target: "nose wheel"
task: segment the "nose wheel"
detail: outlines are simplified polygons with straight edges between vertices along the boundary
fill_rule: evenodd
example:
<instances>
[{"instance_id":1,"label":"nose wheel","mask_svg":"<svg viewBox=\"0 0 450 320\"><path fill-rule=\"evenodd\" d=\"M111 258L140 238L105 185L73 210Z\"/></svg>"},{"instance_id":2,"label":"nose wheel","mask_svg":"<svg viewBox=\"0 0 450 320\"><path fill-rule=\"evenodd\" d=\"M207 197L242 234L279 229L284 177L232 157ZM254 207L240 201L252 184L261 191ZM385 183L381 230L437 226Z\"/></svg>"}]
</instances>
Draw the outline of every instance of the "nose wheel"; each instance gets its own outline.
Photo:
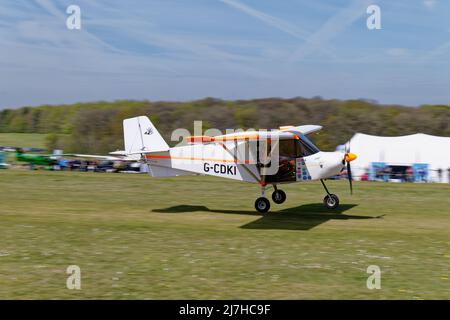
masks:
<instances>
[{"instance_id":1,"label":"nose wheel","mask_svg":"<svg viewBox=\"0 0 450 320\"><path fill-rule=\"evenodd\" d=\"M338 196L334 194L330 194L330 193L323 180L322 179L320 180L327 194L324 198L323 201L326 208L330 209L334 209L338 207L339 205L339 200Z\"/></svg>"},{"instance_id":2,"label":"nose wheel","mask_svg":"<svg viewBox=\"0 0 450 320\"><path fill-rule=\"evenodd\" d=\"M329 209L334 209L339 206L339 198L334 194L329 194L331 195L326 195L323 201L325 206Z\"/></svg>"}]
</instances>

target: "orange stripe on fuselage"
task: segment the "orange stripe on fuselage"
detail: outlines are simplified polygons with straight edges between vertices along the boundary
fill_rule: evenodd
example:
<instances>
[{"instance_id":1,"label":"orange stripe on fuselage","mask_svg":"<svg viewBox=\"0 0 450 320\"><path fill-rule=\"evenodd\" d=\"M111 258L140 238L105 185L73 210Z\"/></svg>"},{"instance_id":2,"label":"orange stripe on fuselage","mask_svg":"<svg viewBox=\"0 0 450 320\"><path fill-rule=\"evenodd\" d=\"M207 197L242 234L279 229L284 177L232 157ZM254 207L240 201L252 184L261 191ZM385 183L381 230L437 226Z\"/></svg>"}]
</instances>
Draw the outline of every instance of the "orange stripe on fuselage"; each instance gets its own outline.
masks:
<instances>
[{"instance_id":1,"label":"orange stripe on fuselage","mask_svg":"<svg viewBox=\"0 0 450 320\"><path fill-rule=\"evenodd\" d=\"M150 155L148 154L144 156L148 159L169 159L182 160L203 161L221 162L230 163L251 164L251 162L249 161L239 161L232 159L228 159L208 158L188 157L173 156L157 155Z\"/></svg>"}]
</instances>

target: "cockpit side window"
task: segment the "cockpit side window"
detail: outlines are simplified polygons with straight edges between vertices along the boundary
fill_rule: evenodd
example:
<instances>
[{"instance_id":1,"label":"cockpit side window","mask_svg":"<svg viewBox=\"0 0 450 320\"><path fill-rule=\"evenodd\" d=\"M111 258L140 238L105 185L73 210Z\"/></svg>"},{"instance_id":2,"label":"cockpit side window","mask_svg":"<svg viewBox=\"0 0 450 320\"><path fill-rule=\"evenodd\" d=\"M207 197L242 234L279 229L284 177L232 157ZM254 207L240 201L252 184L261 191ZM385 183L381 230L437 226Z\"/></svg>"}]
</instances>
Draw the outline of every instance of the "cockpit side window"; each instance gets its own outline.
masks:
<instances>
[{"instance_id":1,"label":"cockpit side window","mask_svg":"<svg viewBox=\"0 0 450 320\"><path fill-rule=\"evenodd\" d=\"M285 140L279 140L279 156L287 158L296 158L308 156L320 152L317 148L310 140L292 139Z\"/></svg>"},{"instance_id":2,"label":"cockpit side window","mask_svg":"<svg viewBox=\"0 0 450 320\"><path fill-rule=\"evenodd\" d=\"M319 152L319 150L309 139L302 135L300 135L298 139L282 139L277 142L279 148L278 153L279 157L283 159L293 159L308 156ZM259 148L263 148L264 143L266 144L267 148L265 148L267 155L271 154L272 146L272 141L268 140L260 144Z\"/></svg>"},{"instance_id":3,"label":"cockpit side window","mask_svg":"<svg viewBox=\"0 0 450 320\"><path fill-rule=\"evenodd\" d=\"M297 140L291 139L287 140L280 140L279 143L279 153L280 157L295 158L299 157L301 153L301 147Z\"/></svg>"}]
</instances>

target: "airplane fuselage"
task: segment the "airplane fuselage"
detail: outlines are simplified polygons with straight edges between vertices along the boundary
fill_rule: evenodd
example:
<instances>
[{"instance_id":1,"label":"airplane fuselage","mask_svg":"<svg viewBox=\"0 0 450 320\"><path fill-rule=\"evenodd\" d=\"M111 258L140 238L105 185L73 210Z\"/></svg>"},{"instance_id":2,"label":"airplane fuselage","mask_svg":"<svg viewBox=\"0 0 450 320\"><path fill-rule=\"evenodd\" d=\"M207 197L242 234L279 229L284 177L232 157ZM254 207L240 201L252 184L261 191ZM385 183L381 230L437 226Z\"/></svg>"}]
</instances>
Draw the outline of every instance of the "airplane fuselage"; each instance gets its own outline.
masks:
<instances>
[{"instance_id":1,"label":"airplane fuselage","mask_svg":"<svg viewBox=\"0 0 450 320\"><path fill-rule=\"evenodd\" d=\"M284 183L323 179L339 174L344 167L343 159L345 154L341 152L324 152L320 151L312 155L293 158L289 160L291 164L284 174L284 176L277 180L278 171L283 169L283 163L279 162L279 168L275 168L275 174L265 174L265 167L254 158L247 159L243 158L237 153L233 153L233 146L220 145L214 144L198 144L171 148L169 151L151 154L146 154L145 158L155 176L162 170L167 170L160 176L166 176L168 172L167 169L173 169L172 176L191 174L202 174L250 182L263 183L265 175L275 177L274 179L267 179L268 183ZM224 147L228 148L229 152L224 152Z\"/></svg>"}]
</instances>

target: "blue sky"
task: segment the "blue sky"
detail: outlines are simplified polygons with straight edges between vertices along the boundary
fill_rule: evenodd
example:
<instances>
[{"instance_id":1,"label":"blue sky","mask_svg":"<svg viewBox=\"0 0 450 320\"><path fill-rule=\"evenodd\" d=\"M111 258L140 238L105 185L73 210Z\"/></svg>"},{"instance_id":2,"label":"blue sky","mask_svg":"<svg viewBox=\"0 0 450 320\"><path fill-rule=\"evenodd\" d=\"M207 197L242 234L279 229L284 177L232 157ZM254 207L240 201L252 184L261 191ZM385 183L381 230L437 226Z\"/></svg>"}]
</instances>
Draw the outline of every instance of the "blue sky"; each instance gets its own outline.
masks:
<instances>
[{"instance_id":1,"label":"blue sky","mask_svg":"<svg viewBox=\"0 0 450 320\"><path fill-rule=\"evenodd\" d=\"M79 0L1 0L0 5L0 108L117 99L184 100L208 97L235 99L270 97L321 96L325 98L364 98L377 100L381 103L396 103L414 106L426 103L450 105L450 1L438 0L325 0L321 1L301 0L201 0L101 1ZM67 30L66 25L66 9L71 3L81 7L81 30ZM368 30L366 7L375 3L381 7L382 30Z\"/></svg>"}]
</instances>

